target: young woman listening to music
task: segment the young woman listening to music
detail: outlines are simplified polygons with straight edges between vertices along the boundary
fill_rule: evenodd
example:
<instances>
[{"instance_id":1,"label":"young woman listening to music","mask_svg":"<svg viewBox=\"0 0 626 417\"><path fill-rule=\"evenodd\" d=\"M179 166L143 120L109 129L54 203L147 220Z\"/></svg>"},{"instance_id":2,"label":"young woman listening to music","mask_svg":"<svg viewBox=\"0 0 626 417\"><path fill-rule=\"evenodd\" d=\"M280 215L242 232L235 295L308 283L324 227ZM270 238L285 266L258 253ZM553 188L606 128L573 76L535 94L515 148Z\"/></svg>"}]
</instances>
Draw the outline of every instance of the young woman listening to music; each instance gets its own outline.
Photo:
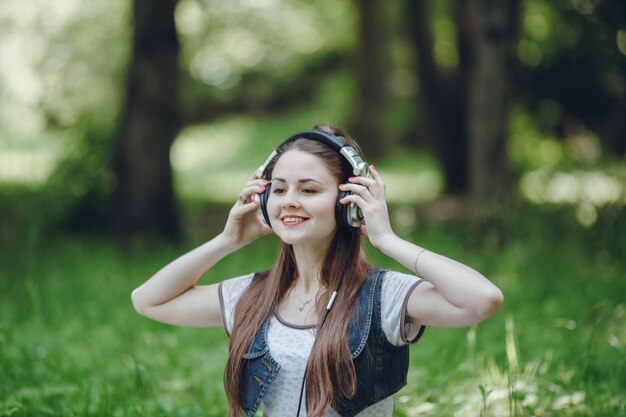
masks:
<instances>
[{"instance_id":1,"label":"young woman listening to music","mask_svg":"<svg viewBox=\"0 0 626 417\"><path fill-rule=\"evenodd\" d=\"M229 214L223 232L208 242L168 264L132 293L133 304L139 313L152 319L176 325L202 327L223 327L231 338L224 379L230 417L244 415L251 417L262 404L265 417L308 416L393 416L393 394L406 384L408 365L408 344L418 340L425 327L461 327L480 322L495 313L503 302L502 292L482 275L469 267L400 238L392 230L388 216L383 179L377 170L363 161L357 144L344 132L326 125L318 125L312 130L297 133L282 143L245 185ZM270 270L229 279L218 284L203 286L195 285L201 275L227 255L273 232L282 240L279 254ZM364 234L376 248L416 273L411 275L369 266L363 256L360 240Z\"/></svg>"}]
</instances>

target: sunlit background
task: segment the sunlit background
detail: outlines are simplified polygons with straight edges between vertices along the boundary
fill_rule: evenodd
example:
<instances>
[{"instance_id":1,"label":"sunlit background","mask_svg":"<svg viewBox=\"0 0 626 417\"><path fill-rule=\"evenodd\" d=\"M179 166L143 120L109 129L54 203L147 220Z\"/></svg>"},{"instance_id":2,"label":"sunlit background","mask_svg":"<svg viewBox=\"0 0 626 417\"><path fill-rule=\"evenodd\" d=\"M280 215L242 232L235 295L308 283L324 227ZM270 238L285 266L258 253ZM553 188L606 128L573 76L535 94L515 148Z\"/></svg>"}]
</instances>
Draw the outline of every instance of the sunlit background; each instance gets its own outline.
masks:
<instances>
[{"instance_id":1,"label":"sunlit background","mask_svg":"<svg viewBox=\"0 0 626 417\"><path fill-rule=\"evenodd\" d=\"M99 4L68 0L53 5L45 1L5 0L1 9L0 66L0 183L40 187L45 185L63 160L74 153L90 152L88 135L110 135L118 117L130 37L128 1L116 0ZM182 45L182 62L191 76L216 89L215 95L237 88L243 72L251 68L287 76L303 65L301 55L346 48L354 42L355 15L352 3L331 1L310 3L275 0L222 2L184 0L177 5L176 20ZM625 204L626 169L622 160L605 154L599 133L575 120L570 133L550 131L568 117L559 101L542 98L536 107L515 106L510 115L508 153L517 173L519 192L532 204L574 205L579 223L587 228L595 223L598 207ZM277 118L260 120L243 115L225 116L208 124L197 124L182 130L172 149L171 159L179 194L222 203L231 202L240 184L281 138L271 124L290 124L295 130L309 127L312 121L346 122L351 107L350 98L354 84L348 73L331 74L312 103ZM545 1L525 1L521 21L522 32L515 53L521 67L540 68L555 57L559 48L580 48L583 35L575 24L568 23L562 10ZM397 140L389 145L397 151L380 163L386 174L390 201L403 205L434 201L444 190L437 166L426 153L409 149ZM442 68L454 68L459 64L454 21L439 10L433 22L433 57ZM408 94L420 93L415 76L406 69L408 48L400 41L391 44L396 65L391 74L391 88L399 102ZM606 93L623 100L625 86L623 62L605 63L602 75ZM626 57L626 28L622 28L604 47L613 48ZM570 6L584 16L593 16L595 1L573 1ZM416 164L395 164L395 158L408 152L424 163L416 171ZM104 169L101 162L88 169ZM408 111L397 105L399 113Z\"/></svg>"},{"instance_id":2,"label":"sunlit background","mask_svg":"<svg viewBox=\"0 0 626 417\"><path fill-rule=\"evenodd\" d=\"M179 44L181 126L170 149L173 184L184 238L175 243L149 234L133 244L111 239L110 214L117 179L114 161L125 101L133 38L131 0L87 1L2 0L0 7L0 387L0 416L88 415L221 416L226 411L221 378L228 346L225 336L164 327L136 317L127 300L131 289L167 262L219 229L245 181L282 139L319 121L355 130L367 120L354 120L361 94L358 52L363 3L344 0L178 0L174 15ZM466 121L452 117L443 124L430 124L427 80L417 68L414 34L405 17L413 2L431 5L426 9L433 65L445 90L460 101L468 94L457 83L466 59L463 40L468 33L455 13L473 2L399 0L385 2L377 18L385 22L386 75L380 82L387 95L380 119L379 150L364 154L384 176L393 226L401 234L484 271L505 293L506 302L500 315L478 327L445 331L429 328L424 341L413 347L408 386L396 398L398 416L626 416L626 324L625 319L626 267L626 7L622 1L576 0L518 0L514 40L508 48L508 105L505 123L505 156L494 155L487 161L493 176L503 176L502 187L485 198L488 206L476 211L469 190L451 190L436 131L458 126L467 131ZM217 265L209 281L267 267L274 255L273 245L253 246ZM291 97L277 104L270 100L283 86L306 85L314 83L304 100ZM367 254L375 264L398 267L370 247ZM466 157L470 150L450 146L444 153Z\"/></svg>"}]
</instances>

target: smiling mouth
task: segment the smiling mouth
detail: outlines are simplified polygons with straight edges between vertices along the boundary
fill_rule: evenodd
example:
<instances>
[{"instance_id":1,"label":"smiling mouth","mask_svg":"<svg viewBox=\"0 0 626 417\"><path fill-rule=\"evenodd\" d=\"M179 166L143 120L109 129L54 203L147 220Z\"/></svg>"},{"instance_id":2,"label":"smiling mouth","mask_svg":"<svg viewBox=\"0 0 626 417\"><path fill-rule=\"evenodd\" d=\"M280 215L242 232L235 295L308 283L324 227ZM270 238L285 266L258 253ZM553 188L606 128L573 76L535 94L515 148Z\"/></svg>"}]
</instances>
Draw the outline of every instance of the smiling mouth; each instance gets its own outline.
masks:
<instances>
[{"instance_id":1,"label":"smiling mouth","mask_svg":"<svg viewBox=\"0 0 626 417\"><path fill-rule=\"evenodd\" d=\"M297 225L302 223L308 219L300 217L290 216L289 217L285 217L281 219L281 220L283 224L288 226Z\"/></svg>"}]
</instances>

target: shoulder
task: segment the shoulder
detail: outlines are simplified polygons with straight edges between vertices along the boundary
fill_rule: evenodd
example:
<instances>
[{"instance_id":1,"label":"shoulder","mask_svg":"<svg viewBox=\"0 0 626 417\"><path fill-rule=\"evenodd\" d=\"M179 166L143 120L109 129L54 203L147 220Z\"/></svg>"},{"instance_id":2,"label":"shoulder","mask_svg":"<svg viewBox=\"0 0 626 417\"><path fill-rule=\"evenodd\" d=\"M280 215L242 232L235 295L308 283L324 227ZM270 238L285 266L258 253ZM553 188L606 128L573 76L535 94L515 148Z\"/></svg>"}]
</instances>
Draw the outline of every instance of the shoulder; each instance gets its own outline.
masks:
<instances>
[{"instance_id":1,"label":"shoulder","mask_svg":"<svg viewBox=\"0 0 626 417\"><path fill-rule=\"evenodd\" d=\"M371 269L371 271L380 271L380 274L372 273L368 274L370 279L378 275L382 280L383 293L388 292L393 292L398 291L405 292L406 289L415 286L423 281L423 279L417 276L389 269L376 267Z\"/></svg>"},{"instance_id":2,"label":"shoulder","mask_svg":"<svg viewBox=\"0 0 626 417\"><path fill-rule=\"evenodd\" d=\"M251 281L256 274L257 273L249 273L247 274L227 279L221 282L220 285L222 288L227 289L225 288L232 289L237 288L243 286L248 286Z\"/></svg>"},{"instance_id":3,"label":"shoulder","mask_svg":"<svg viewBox=\"0 0 626 417\"><path fill-rule=\"evenodd\" d=\"M228 279L221 282L218 287L219 299L222 316L223 326L228 336L232 330L234 311L237 303L243 294L250 285L253 280L262 274L258 273L252 273Z\"/></svg>"},{"instance_id":4,"label":"shoulder","mask_svg":"<svg viewBox=\"0 0 626 417\"><path fill-rule=\"evenodd\" d=\"M413 288L423 281L423 279L414 275L400 272L376 266L369 266L367 272L367 276L364 282L361 290L374 291L376 286L381 288L382 296L384 297L390 293L399 292L405 293L407 287Z\"/></svg>"},{"instance_id":5,"label":"shoulder","mask_svg":"<svg viewBox=\"0 0 626 417\"><path fill-rule=\"evenodd\" d=\"M249 287L253 280L261 275L260 271L235 277L222 281L219 285L219 290L220 298L224 301L228 300L229 302L233 299L238 299L241 294Z\"/></svg>"},{"instance_id":6,"label":"shoulder","mask_svg":"<svg viewBox=\"0 0 626 417\"><path fill-rule=\"evenodd\" d=\"M396 346L400 346L417 341L423 331L423 327L409 323L406 319L407 304L409 299L413 292L424 280L414 275L391 270L385 270L384 278L382 282L381 291L381 306L382 326L389 342Z\"/></svg>"}]
</instances>

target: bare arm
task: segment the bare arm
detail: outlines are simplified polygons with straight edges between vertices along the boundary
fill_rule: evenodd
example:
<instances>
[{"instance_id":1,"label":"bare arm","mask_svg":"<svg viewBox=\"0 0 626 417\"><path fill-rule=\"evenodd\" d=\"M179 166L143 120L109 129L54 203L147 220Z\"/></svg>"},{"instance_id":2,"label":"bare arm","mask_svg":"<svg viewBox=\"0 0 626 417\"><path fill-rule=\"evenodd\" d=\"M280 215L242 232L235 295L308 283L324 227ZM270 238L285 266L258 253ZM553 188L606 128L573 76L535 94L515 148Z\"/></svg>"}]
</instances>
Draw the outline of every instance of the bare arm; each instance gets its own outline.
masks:
<instances>
[{"instance_id":1,"label":"bare arm","mask_svg":"<svg viewBox=\"0 0 626 417\"><path fill-rule=\"evenodd\" d=\"M342 203L355 202L362 210L367 224L363 229L372 244L388 256L394 259L429 282L416 287L409 299L407 306L407 316L413 322L432 327L463 327L482 321L496 312L503 302L503 296L500 290L480 273L465 265L444 256L431 252L400 238L393 232L389 220L385 196L385 186L379 173L372 167L372 179L363 177L351 178L348 184L340 185L340 190L352 190L354 194L342 199Z\"/></svg>"},{"instance_id":2,"label":"bare arm","mask_svg":"<svg viewBox=\"0 0 626 417\"><path fill-rule=\"evenodd\" d=\"M134 308L142 315L155 320L175 325L195 327L222 327L222 321L218 290L218 284L203 286L195 285L201 276L224 257L264 235L271 233L271 229L260 221L255 214L258 203L251 200L252 195L264 191L264 182L253 176L241 193L242 200L238 200L231 210L223 232L208 242L176 259L161 269L153 276L132 292L131 297Z\"/></svg>"},{"instance_id":3,"label":"bare arm","mask_svg":"<svg viewBox=\"0 0 626 417\"><path fill-rule=\"evenodd\" d=\"M407 315L412 322L434 327L461 327L468 326L486 319L495 313L503 303L503 295L499 289L480 273L465 265L446 257L424 249L393 235L379 245L379 249L411 270L416 270L416 274L428 281L417 287L410 296L407 306Z\"/></svg>"},{"instance_id":4,"label":"bare arm","mask_svg":"<svg viewBox=\"0 0 626 417\"><path fill-rule=\"evenodd\" d=\"M229 254L233 249L221 234L217 237L171 262L159 271L147 281L133 291L131 297L134 307L138 313L149 318L169 324L194 327L220 327L222 323L217 284L205 286L195 286L196 283L202 275L221 259Z\"/></svg>"}]
</instances>

